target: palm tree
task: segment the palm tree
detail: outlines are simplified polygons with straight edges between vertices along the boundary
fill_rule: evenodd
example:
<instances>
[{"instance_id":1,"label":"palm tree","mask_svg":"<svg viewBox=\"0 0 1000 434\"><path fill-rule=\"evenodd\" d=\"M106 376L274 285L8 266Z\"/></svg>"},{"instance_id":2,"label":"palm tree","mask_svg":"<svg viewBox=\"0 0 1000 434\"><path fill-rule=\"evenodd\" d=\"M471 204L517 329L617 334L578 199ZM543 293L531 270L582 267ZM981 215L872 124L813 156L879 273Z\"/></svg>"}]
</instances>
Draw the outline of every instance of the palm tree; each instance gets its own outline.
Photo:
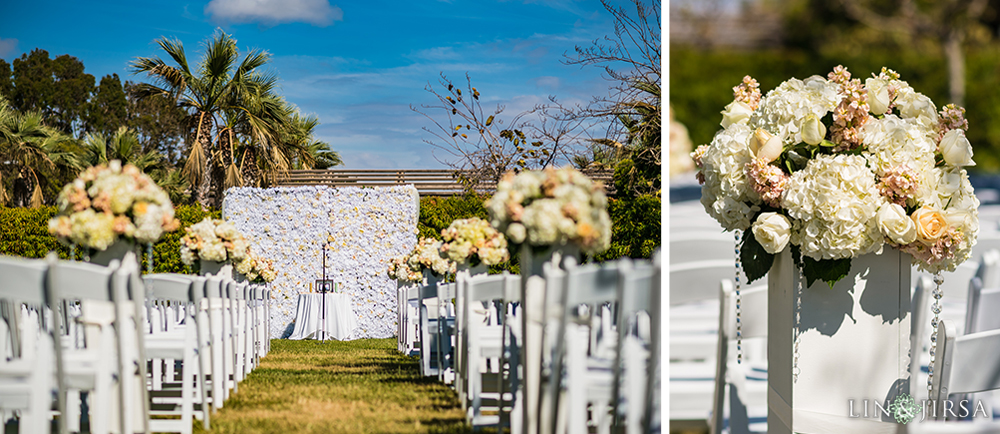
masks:
<instances>
[{"instance_id":1,"label":"palm tree","mask_svg":"<svg viewBox=\"0 0 1000 434\"><path fill-rule=\"evenodd\" d=\"M135 73L146 73L154 82L137 85L137 97L144 98L159 95L172 98L189 113L190 134L187 140L190 151L182 172L194 188L193 199L207 206L213 204L208 195L214 195L216 207L221 204L226 176L233 164L233 149L231 145L215 146L215 137L227 136L227 144L233 143L230 131L239 135L245 132L266 140L273 136L273 128L262 125L268 120L254 117L251 113L260 113L259 106L266 104L260 100L272 97L276 81L274 76L257 71L269 61L270 55L262 50L253 50L238 62L239 54L235 40L220 30L207 42L204 56L194 69L190 67L182 43L178 40L160 39L156 41L173 61L172 65L157 57L139 57L131 64ZM244 123L252 125L253 129L241 131L238 127ZM223 115L227 111L236 113L223 122ZM216 130L216 125L225 125L221 132Z\"/></svg>"},{"instance_id":2,"label":"palm tree","mask_svg":"<svg viewBox=\"0 0 1000 434\"><path fill-rule=\"evenodd\" d=\"M44 125L42 115L38 110L21 113L11 108L5 98L0 94L0 205L5 205L11 202L15 206L40 207L44 201L43 186L54 187L51 183L60 177L77 171L82 168L82 163L70 147L74 140L52 128ZM8 193L2 182L3 176L14 177L12 195Z\"/></svg>"},{"instance_id":3,"label":"palm tree","mask_svg":"<svg viewBox=\"0 0 1000 434\"><path fill-rule=\"evenodd\" d=\"M145 173L160 167L164 156L155 150L143 152L137 131L122 125L109 139L101 133L89 133L83 139L81 144L83 148L83 162L89 166L105 164L112 160L119 160L123 163L132 164Z\"/></svg>"}]
</instances>

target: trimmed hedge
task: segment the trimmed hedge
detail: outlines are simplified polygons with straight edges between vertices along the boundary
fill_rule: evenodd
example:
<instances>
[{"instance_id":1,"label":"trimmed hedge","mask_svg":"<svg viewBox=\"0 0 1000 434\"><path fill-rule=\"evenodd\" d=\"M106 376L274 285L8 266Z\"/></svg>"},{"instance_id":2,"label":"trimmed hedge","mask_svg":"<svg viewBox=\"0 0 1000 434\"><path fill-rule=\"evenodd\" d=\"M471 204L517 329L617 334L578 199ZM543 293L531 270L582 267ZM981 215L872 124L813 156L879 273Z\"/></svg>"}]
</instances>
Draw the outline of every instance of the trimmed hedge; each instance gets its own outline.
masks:
<instances>
[{"instance_id":1,"label":"trimmed hedge","mask_svg":"<svg viewBox=\"0 0 1000 434\"><path fill-rule=\"evenodd\" d=\"M48 232L48 221L58 212L54 206L47 206L36 209L0 207L0 254L42 259L49 251L56 250L62 259L70 258L70 248L62 244ZM165 234L158 243L154 244L154 271L166 273L191 273L180 260L179 249L179 240L184 234L184 228L200 221L206 216L220 219L220 211L203 211L199 206L183 205L175 207L175 216L180 220L181 228L174 232ZM79 258L82 253L78 250L76 253Z\"/></svg>"},{"instance_id":2,"label":"trimmed hedge","mask_svg":"<svg viewBox=\"0 0 1000 434\"><path fill-rule=\"evenodd\" d=\"M612 241L609 250L595 257L598 262L622 257L649 258L661 243L661 201L659 197L646 195L633 198L609 198L608 210L612 220ZM49 251L56 250L63 259L69 258L69 248L48 233L48 221L56 212L56 207L44 207L36 209L0 207L0 254L42 259ZM440 238L441 230L448 227L454 219L477 217L488 219L484 201L489 197L474 195L439 197L422 197L418 228L420 237ZM205 217L220 218L220 210L203 211L199 206L185 205L176 207L175 216L181 221L181 229L164 235L162 239L154 245L154 271L168 273L192 273L180 260L179 241L184 234L184 228L201 221ZM511 262L493 268L495 272L507 269L518 272L516 252L512 252Z\"/></svg>"}]
</instances>

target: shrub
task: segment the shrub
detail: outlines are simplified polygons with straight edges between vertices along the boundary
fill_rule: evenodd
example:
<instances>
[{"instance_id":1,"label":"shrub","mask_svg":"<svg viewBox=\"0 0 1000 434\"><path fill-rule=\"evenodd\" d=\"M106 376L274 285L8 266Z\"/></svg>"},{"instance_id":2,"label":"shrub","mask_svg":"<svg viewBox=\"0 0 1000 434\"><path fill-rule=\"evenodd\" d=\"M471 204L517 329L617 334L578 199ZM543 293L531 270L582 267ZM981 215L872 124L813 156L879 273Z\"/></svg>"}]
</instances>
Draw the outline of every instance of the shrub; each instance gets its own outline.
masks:
<instances>
[{"instance_id":1,"label":"shrub","mask_svg":"<svg viewBox=\"0 0 1000 434\"><path fill-rule=\"evenodd\" d=\"M660 232L661 201L658 196L644 195L633 198L610 198L608 209L613 223L611 247L605 252L595 257L598 262L622 257L647 258L661 245ZM70 248L61 244L48 231L48 221L56 212L56 207L44 207L36 209L0 207L0 254L42 259L49 251L55 250L63 260L69 258ZM453 220L472 217L489 218L483 203L489 196L471 194L464 196L438 197L422 197L418 227L419 237L431 237L440 239L441 230L448 227ZM164 234L160 241L154 244L154 271L165 273L192 273L180 260L179 243L185 228L200 221L205 217L221 218L218 210L203 211L199 206L183 205L176 207L175 216L180 220L181 228L174 232ZM491 268L495 273L505 269L518 273L517 251L511 251L511 261Z\"/></svg>"}]
</instances>

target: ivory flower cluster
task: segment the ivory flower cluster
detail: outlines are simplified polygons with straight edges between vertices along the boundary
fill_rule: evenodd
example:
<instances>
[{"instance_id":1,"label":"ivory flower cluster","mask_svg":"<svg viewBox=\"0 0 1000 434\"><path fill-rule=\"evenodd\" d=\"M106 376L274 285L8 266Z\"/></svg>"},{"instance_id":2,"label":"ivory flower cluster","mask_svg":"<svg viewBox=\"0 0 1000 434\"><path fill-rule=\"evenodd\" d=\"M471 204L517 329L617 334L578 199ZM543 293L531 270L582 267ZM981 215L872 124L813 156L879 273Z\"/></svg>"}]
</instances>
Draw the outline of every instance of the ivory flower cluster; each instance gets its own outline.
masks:
<instances>
[{"instance_id":1,"label":"ivory flower cluster","mask_svg":"<svg viewBox=\"0 0 1000 434\"><path fill-rule=\"evenodd\" d=\"M407 257L406 264L415 272L420 273L425 270L429 270L438 276L442 276L448 273L455 273L457 267L455 262L443 256L441 251L442 241L431 238L420 238L413 252Z\"/></svg>"},{"instance_id":2,"label":"ivory flower cluster","mask_svg":"<svg viewBox=\"0 0 1000 434\"><path fill-rule=\"evenodd\" d=\"M852 79L846 68L839 66L826 78L815 76L802 80L792 78L766 94L754 110L747 103L749 77L734 89L734 101L723 110L722 128L708 145L702 145L693 152L705 210L727 230L749 231L766 251L773 254L795 244L802 254L819 261L847 259L882 250L884 243L911 254L917 267L930 272L951 271L968 258L979 232L977 201L963 166L974 166L972 146L966 136L968 125L963 108L948 104L940 112L929 98L910 87L897 73L886 68L866 80Z\"/></svg>"},{"instance_id":3,"label":"ivory flower cluster","mask_svg":"<svg viewBox=\"0 0 1000 434\"><path fill-rule=\"evenodd\" d=\"M404 255L390 259L388 267L388 274L390 278L403 282L420 282L423 276L420 271L409 266L408 261L410 255Z\"/></svg>"},{"instance_id":4,"label":"ivory flower cluster","mask_svg":"<svg viewBox=\"0 0 1000 434\"><path fill-rule=\"evenodd\" d=\"M105 165L93 166L83 171L74 181L63 188L57 199L58 214L49 221L49 231L63 242L72 243L86 248L103 251L120 238L142 243L157 242L163 233L176 230L180 224L174 216L174 208L167 194L146 175L133 165L122 165L117 159Z\"/></svg>"},{"instance_id":5,"label":"ivory flower cluster","mask_svg":"<svg viewBox=\"0 0 1000 434\"><path fill-rule=\"evenodd\" d=\"M485 204L490 216L490 224L499 231L506 235L509 241L518 245L526 243L533 246L546 246L576 244L587 254L601 253L610 246L611 222L607 210L607 201L602 184L594 182L571 166L558 169L549 168L542 171L526 171L516 174L508 172L498 183L496 192Z\"/></svg>"},{"instance_id":6,"label":"ivory flower cluster","mask_svg":"<svg viewBox=\"0 0 1000 434\"><path fill-rule=\"evenodd\" d=\"M450 226L442 231L443 242L441 249L449 258L457 263L468 263L473 266L482 263L486 265L496 265L509 259L506 239L486 221L478 218L459 219L452 222Z\"/></svg>"},{"instance_id":7,"label":"ivory flower cluster","mask_svg":"<svg viewBox=\"0 0 1000 434\"><path fill-rule=\"evenodd\" d=\"M257 254L256 254L252 248L247 250L246 254L242 260L235 264L236 271L245 276L249 281L257 283L269 283L275 280L277 274L274 268L273 261Z\"/></svg>"},{"instance_id":8,"label":"ivory flower cluster","mask_svg":"<svg viewBox=\"0 0 1000 434\"><path fill-rule=\"evenodd\" d=\"M209 261L222 262L231 261L238 264L244 260L248 253L249 243L237 229L233 223L218 219L206 218L200 222L185 228L186 234L180 241L180 251L182 262L187 265L192 265L198 259Z\"/></svg>"}]
</instances>

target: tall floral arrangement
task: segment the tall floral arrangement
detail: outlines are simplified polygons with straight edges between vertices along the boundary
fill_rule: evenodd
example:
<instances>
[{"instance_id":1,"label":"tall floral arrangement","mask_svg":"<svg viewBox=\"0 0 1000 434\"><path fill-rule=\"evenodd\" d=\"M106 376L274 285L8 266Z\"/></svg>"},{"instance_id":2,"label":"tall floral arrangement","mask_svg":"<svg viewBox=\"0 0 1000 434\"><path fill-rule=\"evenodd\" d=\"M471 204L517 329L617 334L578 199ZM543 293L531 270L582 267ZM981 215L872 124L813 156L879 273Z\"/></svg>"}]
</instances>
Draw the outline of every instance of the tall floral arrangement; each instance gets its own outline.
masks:
<instances>
[{"instance_id":1,"label":"tall floral arrangement","mask_svg":"<svg viewBox=\"0 0 1000 434\"><path fill-rule=\"evenodd\" d=\"M448 273L456 273L456 263L453 261L443 256L441 251L442 241L431 238L420 238L414 250L406 259L406 264L415 272L420 273L425 270L429 270L437 276L443 276Z\"/></svg>"},{"instance_id":2,"label":"tall floral arrangement","mask_svg":"<svg viewBox=\"0 0 1000 434\"><path fill-rule=\"evenodd\" d=\"M478 218L458 219L452 222L448 228L442 230L443 243L441 249L449 258L457 263L467 263L472 266L476 266L481 263L487 265L495 265L507 260L509 256L506 239L486 221Z\"/></svg>"},{"instance_id":3,"label":"tall floral arrangement","mask_svg":"<svg viewBox=\"0 0 1000 434\"><path fill-rule=\"evenodd\" d=\"M723 110L722 128L709 145L702 145L693 152L705 210L727 230L744 231L741 258L748 278L752 281L768 273L774 255L789 246L810 284L817 279L833 284L849 272L851 259L890 246L911 254L917 267L928 272L952 271L969 256L979 231L977 200L963 166L974 166L972 147L966 137L968 125L962 108L949 104L939 111L928 97L914 90L893 71L885 68L864 81L853 79L845 67L838 66L827 77L813 76L803 80L791 78L763 97L755 80L748 76L734 90L734 101Z\"/></svg>"},{"instance_id":4,"label":"tall floral arrangement","mask_svg":"<svg viewBox=\"0 0 1000 434\"><path fill-rule=\"evenodd\" d=\"M232 223L218 219L212 219L207 217L200 222L185 228L187 234L181 238L180 247L181 261L187 265L192 265L197 260L239 263L245 259L247 255L249 244Z\"/></svg>"},{"instance_id":5,"label":"tall floral arrangement","mask_svg":"<svg viewBox=\"0 0 1000 434\"><path fill-rule=\"evenodd\" d=\"M403 282L417 282L421 281L423 277L420 270L412 268L408 263L409 255L403 255L390 259L388 269L388 274L390 278Z\"/></svg>"},{"instance_id":6,"label":"tall floral arrangement","mask_svg":"<svg viewBox=\"0 0 1000 434\"><path fill-rule=\"evenodd\" d=\"M90 167L82 172L74 181L63 188L57 199L58 213L49 222L49 231L63 242L99 251L105 250L120 238L141 243L151 243L157 241L163 233L176 230L180 224L174 216L174 208L167 194L146 175L133 165L122 165L120 161L114 160L107 164Z\"/></svg>"},{"instance_id":7,"label":"tall floral arrangement","mask_svg":"<svg viewBox=\"0 0 1000 434\"><path fill-rule=\"evenodd\" d=\"M277 276L272 260L259 255L250 247L246 252L244 258L235 265L236 271L245 276L250 281L256 283L271 283Z\"/></svg>"},{"instance_id":8,"label":"tall floral arrangement","mask_svg":"<svg viewBox=\"0 0 1000 434\"><path fill-rule=\"evenodd\" d=\"M558 169L549 168L542 171L526 171L516 174L508 172L498 183L496 192L485 204L490 216L490 223L513 243L519 245L526 243L532 246L548 246L574 244L587 254L601 253L610 246L611 221L607 211L607 201L602 184L593 181L571 166Z\"/></svg>"}]
</instances>

